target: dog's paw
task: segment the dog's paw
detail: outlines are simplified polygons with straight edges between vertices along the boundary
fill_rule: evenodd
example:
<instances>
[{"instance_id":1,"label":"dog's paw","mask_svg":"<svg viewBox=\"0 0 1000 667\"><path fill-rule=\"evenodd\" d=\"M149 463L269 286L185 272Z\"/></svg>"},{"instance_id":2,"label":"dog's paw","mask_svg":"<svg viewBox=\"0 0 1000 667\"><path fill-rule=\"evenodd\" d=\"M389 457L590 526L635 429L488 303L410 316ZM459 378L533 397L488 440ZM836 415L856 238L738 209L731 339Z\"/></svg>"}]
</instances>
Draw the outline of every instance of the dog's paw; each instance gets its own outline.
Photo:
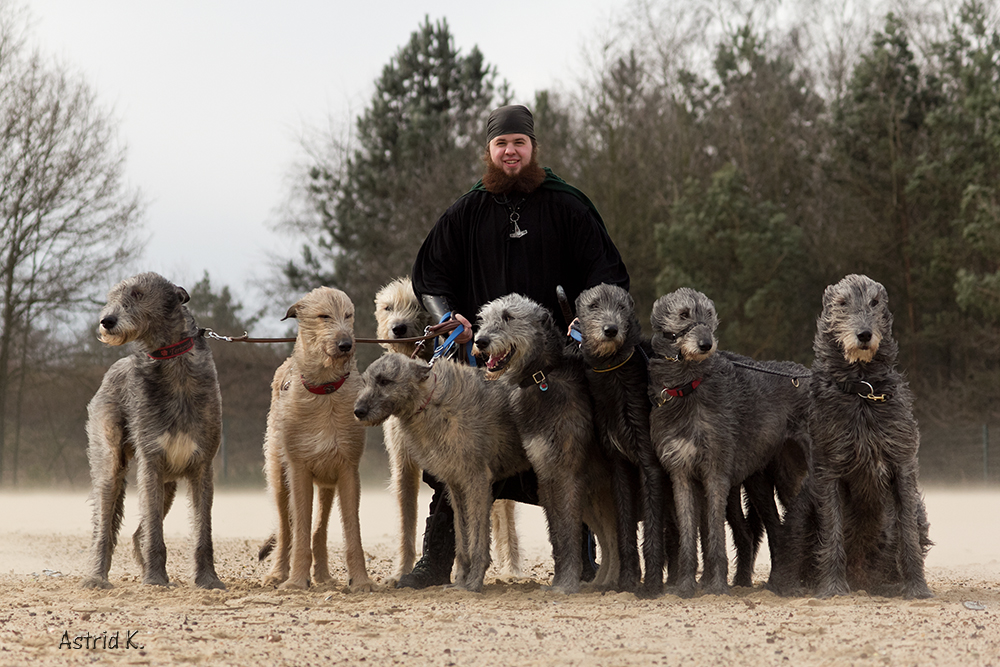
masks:
<instances>
[{"instance_id":1,"label":"dog's paw","mask_svg":"<svg viewBox=\"0 0 1000 667\"><path fill-rule=\"evenodd\" d=\"M357 583L349 582L348 588L351 593L370 593L379 591L380 587L374 582L370 580L365 580Z\"/></svg>"},{"instance_id":2,"label":"dog's paw","mask_svg":"<svg viewBox=\"0 0 1000 667\"><path fill-rule=\"evenodd\" d=\"M195 582L197 587L205 589L226 590L226 586L215 574L198 577Z\"/></svg>"},{"instance_id":3,"label":"dog's paw","mask_svg":"<svg viewBox=\"0 0 1000 667\"><path fill-rule=\"evenodd\" d=\"M903 597L909 599L924 599L934 597L934 595L925 582L915 582L910 584L906 584L903 589Z\"/></svg>"},{"instance_id":4,"label":"dog's paw","mask_svg":"<svg viewBox=\"0 0 1000 667\"><path fill-rule=\"evenodd\" d=\"M143 583L147 585L158 586L168 588L173 588L177 586L176 582L171 582L165 574L149 574L143 577Z\"/></svg>"},{"instance_id":5,"label":"dog's paw","mask_svg":"<svg viewBox=\"0 0 1000 667\"><path fill-rule=\"evenodd\" d=\"M114 586L105 578L96 576L92 576L84 579L81 583L81 587L85 589L110 589Z\"/></svg>"},{"instance_id":6,"label":"dog's paw","mask_svg":"<svg viewBox=\"0 0 1000 667\"><path fill-rule=\"evenodd\" d=\"M658 582L643 583L635 592L636 597L640 599L655 599L661 597L664 592L662 580Z\"/></svg>"},{"instance_id":7,"label":"dog's paw","mask_svg":"<svg viewBox=\"0 0 1000 667\"><path fill-rule=\"evenodd\" d=\"M307 579L298 580L288 579L278 586L278 590L307 590L309 583Z\"/></svg>"},{"instance_id":8,"label":"dog's paw","mask_svg":"<svg viewBox=\"0 0 1000 667\"><path fill-rule=\"evenodd\" d=\"M287 575L284 576L271 574L263 577L261 581L261 585L267 587L277 587L283 583L287 579Z\"/></svg>"}]
</instances>

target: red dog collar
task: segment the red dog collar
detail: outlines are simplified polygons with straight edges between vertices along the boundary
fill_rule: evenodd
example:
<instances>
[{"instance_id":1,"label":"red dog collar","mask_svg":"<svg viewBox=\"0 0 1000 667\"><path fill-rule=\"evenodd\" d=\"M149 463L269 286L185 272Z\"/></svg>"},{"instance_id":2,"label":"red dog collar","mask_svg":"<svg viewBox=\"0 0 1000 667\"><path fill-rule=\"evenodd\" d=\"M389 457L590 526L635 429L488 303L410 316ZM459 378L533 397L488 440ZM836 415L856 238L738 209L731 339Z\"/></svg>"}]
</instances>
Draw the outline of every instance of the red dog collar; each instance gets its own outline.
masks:
<instances>
[{"instance_id":1,"label":"red dog collar","mask_svg":"<svg viewBox=\"0 0 1000 667\"><path fill-rule=\"evenodd\" d=\"M151 358L158 360L163 360L173 358L184 354L194 348L194 338L188 337L174 344L163 347L146 354Z\"/></svg>"}]
</instances>

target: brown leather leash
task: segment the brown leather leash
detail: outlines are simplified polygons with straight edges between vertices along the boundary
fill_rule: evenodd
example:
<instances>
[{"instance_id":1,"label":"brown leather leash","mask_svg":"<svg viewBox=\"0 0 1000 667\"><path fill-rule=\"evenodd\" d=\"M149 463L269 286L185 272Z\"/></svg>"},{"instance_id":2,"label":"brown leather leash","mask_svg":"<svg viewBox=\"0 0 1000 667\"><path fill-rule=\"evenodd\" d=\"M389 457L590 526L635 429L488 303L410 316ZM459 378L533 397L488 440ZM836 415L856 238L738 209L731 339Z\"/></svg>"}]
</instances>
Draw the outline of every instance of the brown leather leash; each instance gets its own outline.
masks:
<instances>
[{"instance_id":1,"label":"brown leather leash","mask_svg":"<svg viewBox=\"0 0 1000 667\"><path fill-rule=\"evenodd\" d=\"M359 343L382 344L416 343L419 345L426 341L451 332L461 324L456 320L450 319L442 323L426 327L424 336L392 339L382 339L356 338L354 342ZM208 327L200 330L201 335L211 339L226 342L257 343L267 344L296 342L296 338L251 338L246 330L241 336L225 336L217 333Z\"/></svg>"}]
</instances>

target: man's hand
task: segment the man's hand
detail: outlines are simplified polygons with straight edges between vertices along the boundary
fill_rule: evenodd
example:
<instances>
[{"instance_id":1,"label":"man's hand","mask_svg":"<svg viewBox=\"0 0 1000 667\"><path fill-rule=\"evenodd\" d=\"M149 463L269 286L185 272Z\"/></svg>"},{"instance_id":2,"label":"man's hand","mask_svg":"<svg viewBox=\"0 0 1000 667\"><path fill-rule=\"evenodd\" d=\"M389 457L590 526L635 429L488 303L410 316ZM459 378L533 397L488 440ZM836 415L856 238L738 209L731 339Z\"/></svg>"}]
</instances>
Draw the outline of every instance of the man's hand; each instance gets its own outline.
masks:
<instances>
[{"instance_id":1,"label":"man's hand","mask_svg":"<svg viewBox=\"0 0 1000 667\"><path fill-rule=\"evenodd\" d=\"M455 340L456 343L463 344L472 340L473 334L472 327L469 321L462 315L454 311L452 318L459 322L463 327L463 331Z\"/></svg>"}]
</instances>

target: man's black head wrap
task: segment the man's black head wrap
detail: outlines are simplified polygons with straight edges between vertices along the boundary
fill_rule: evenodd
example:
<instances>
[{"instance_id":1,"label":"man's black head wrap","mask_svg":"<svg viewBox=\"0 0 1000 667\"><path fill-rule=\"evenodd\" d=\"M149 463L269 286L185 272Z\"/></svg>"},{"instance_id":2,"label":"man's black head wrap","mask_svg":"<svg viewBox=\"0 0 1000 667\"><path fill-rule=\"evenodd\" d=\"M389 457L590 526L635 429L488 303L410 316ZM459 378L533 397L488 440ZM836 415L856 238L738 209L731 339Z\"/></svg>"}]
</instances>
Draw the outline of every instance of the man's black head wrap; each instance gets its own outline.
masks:
<instances>
[{"instance_id":1,"label":"man's black head wrap","mask_svg":"<svg viewBox=\"0 0 1000 667\"><path fill-rule=\"evenodd\" d=\"M494 110L490 115L487 124L487 144L498 136L510 134L523 134L534 140L533 117L530 111L524 105L507 105Z\"/></svg>"}]
</instances>

